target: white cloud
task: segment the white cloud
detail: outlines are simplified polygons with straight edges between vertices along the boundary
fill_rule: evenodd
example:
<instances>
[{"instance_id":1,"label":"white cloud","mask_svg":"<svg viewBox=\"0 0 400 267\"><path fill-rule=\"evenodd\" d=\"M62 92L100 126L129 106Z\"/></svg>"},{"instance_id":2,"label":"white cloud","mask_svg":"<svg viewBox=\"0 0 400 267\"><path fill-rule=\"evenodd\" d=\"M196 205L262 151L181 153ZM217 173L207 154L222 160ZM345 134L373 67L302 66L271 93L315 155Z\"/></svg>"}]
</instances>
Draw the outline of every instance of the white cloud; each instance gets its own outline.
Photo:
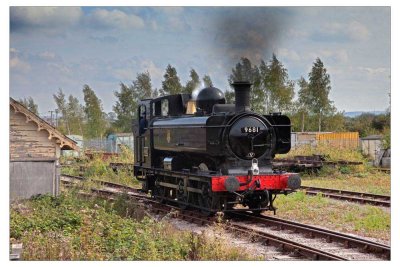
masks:
<instances>
[{"instance_id":1,"label":"white cloud","mask_svg":"<svg viewBox=\"0 0 400 267\"><path fill-rule=\"evenodd\" d=\"M301 59L297 52L293 50L291 50L284 48L280 48L282 49L278 49L277 54L279 57L283 57L289 60L294 61L299 61Z\"/></svg>"},{"instance_id":2,"label":"white cloud","mask_svg":"<svg viewBox=\"0 0 400 267\"><path fill-rule=\"evenodd\" d=\"M329 49L319 49L321 50L317 50L307 53L307 58L310 60L314 60L318 57L320 57L322 61L326 60L330 61L334 61L341 64L349 62L348 61L349 57L347 51L348 50L342 49L333 50Z\"/></svg>"},{"instance_id":3,"label":"white cloud","mask_svg":"<svg viewBox=\"0 0 400 267\"><path fill-rule=\"evenodd\" d=\"M10 12L10 20L12 28L17 29L24 28L37 27L41 27L45 28L66 27L76 24L80 19L82 17L83 13L80 7L11 7Z\"/></svg>"},{"instance_id":4,"label":"white cloud","mask_svg":"<svg viewBox=\"0 0 400 267\"><path fill-rule=\"evenodd\" d=\"M369 39L370 35L370 33L367 27L361 23L357 21L349 21L351 22L344 23L340 22L336 22L324 25L324 26L321 32L324 35L331 36L336 38L340 38L340 37L356 41L365 41Z\"/></svg>"},{"instance_id":5,"label":"white cloud","mask_svg":"<svg viewBox=\"0 0 400 267\"><path fill-rule=\"evenodd\" d=\"M361 71L365 72L369 75L372 76L381 74L385 74L389 75L390 73L390 69L388 68L380 67L376 68L364 67L359 67L358 69Z\"/></svg>"},{"instance_id":6,"label":"white cloud","mask_svg":"<svg viewBox=\"0 0 400 267\"><path fill-rule=\"evenodd\" d=\"M155 65L153 61L149 60L143 60L140 65L141 65L141 67L144 71L148 71L152 79L161 79L163 75L163 70Z\"/></svg>"},{"instance_id":7,"label":"white cloud","mask_svg":"<svg viewBox=\"0 0 400 267\"><path fill-rule=\"evenodd\" d=\"M150 26L152 30L158 30L159 27L158 26L157 22L154 20L150 22Z\"/></svg>"},{"instance_id":8,"label":"white cloud","mask_svg":"<svg viewBox=\"0 0 400 267\"><path fill-rule=\"evenodd\" d=\"M354 40L365 41L369 39L370 33L367 27L364 25L356 21L352 21L352 22L348 24L347 29L347 31L346 31L349 37Z\"/></svg>"},{"instance_id":9,"label":"white cloud","mask_svg":"<svg viewBox=\"0 0 400 267\"><path fill-rule=\"evenodd\" d=\"M123 81L129 80L129 81L133 80L136 76L135 71L131 68L127 67L129 68L124 68L116 69L112 71L113 75L115 78L120 80Z\"/></svg>"},{"instance_id":10,"label":"white cloud","mask_svg":"<svg viewBox=\"0 0 400 267\"><path fill-rule=\"evenodd\" d=\"M287 31L287 35L291 38L304 38L309 36L310 34L310 33L304 30L294 29L292 28Z\"/></svg>"},{"instance_id":11,"label":"white cloud","mask_svg":"<svg viewBox=\"0 0 400 267\"><path fill-rule=\"evenodd\" d=\"M157 9L159 9L163 12L168 15L177 15L183 13L184 9L183 7L157 7Z\"/></svg>"},{"instance_id":12,"label":"white cloud","mask_svg":"<svg viewBox=\"0 0 400 267\"><path fill-rule=\"evenodd\" d=\"M127 14L122 11L114 9L115 10L110 11L103 9L96 9L87 16L87 23L91 26L95 28L120 28L124 29L137 28L141 28L145 25L143 19L138 16L134 14Z\"/></svg>"},{"instance_id":13,"label":"white cloud","mask_svg":"<svg viewBox=\"0 0 400 267\"><path fill-rule=\"evenodd\" d=\"M170 16L172 17L168 17L168 27L173 30L182 31L186 30L188 27L187 23L183 20L183 18L175 16Z\"/></svg>"},{"instance_id":14,"label":"white cloud","mask_svg":"<svg viewBox=\"0 0 400 267\"><path fill-rule=\"evenodd\" d=\"M71 68L66 65L62 63L49 62L51 63L47 63L47 66L53 71L57 71L59 74L64 75L68 75L66 76L73 74L73 72Z\"/></svg>"},{"instance_id":15,"label":"white cloud","mask_svg":"<svg viewBox=\"0 0 400 267\"><path fill-rule=\"evenodd\" d=\"M24 61L18 57L15 56L10 59L10 69L13 70L26 73L27 71L28 73L31 69L31 65L27 62Z\"/></svg>"},{"instance_id":16,"label":"white cloud","mask_svg":"<svg viewBox=\"0 0 400 267\"><path fill-rule=\"evenodd\" d=\"M349 57L347 51L343 49L339 50L337 50L335 54L336 59L341 63L345 63L348 62Z\"/></svg>"},{"instance_id":17,"label":"white cloud","mask_svg":"<svg viewBox=\"0 0 400 267\"><path fill-rule=\"evenodd\" d=\"M21 58L20 51L13 47L11 47L10 50L10 60L9 64L10 68L10 72L13 71L24 73L26 73L30 71L31 69L31 65L26 61L22 59Z\"/></svg>"},{"instance_id":18,"label":"white cloud","mask_svg":"<svg viewBox=\"0 0 400 267\"><path fill-rule=\"evenodd\" d=\"M54 60L56 57L55 53L49 51L45 51L40 53L39 52L39 56L41 59L48 60Z\"/></svg>"}]
</instances>

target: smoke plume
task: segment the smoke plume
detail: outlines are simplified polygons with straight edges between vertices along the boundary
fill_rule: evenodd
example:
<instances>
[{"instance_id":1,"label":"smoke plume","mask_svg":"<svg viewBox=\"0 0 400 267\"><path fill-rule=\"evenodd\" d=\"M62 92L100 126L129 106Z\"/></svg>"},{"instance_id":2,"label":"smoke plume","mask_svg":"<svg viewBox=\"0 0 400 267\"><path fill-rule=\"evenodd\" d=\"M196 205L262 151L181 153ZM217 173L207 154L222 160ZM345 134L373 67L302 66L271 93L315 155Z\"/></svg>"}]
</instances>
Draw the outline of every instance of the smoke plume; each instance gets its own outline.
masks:
<instances>
[{"instance_id":1,"label":"smoke plume","mask_svg":"<svg viewBox=\"0 0 400 267\"><path fill-rule=\"evenodd\" d=\"M225 9L216 20L214 26L216 31L215 40L217 44L218 53L222 53L229 59L231 66L239 61L241 57L248 57L253 63L258 64L261 59L269 59L274 50L278 48L280 36L281 36L288 23L288 17L280 7L231 7Z\"/></svg>"}]
</instances>

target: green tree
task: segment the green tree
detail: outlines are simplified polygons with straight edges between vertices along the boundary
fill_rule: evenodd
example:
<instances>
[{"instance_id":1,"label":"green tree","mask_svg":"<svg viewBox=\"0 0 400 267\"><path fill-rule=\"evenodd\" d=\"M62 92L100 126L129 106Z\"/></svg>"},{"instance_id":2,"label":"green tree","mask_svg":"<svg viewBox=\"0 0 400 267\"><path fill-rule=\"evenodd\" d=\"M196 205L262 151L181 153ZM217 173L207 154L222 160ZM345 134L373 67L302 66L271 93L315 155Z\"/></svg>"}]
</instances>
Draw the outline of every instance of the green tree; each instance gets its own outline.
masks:
<instances>
[{"instance_id":1,"label":"green tree","mask_svg":"<svg viewBox=\"0 0 400 267\"><path fill-rule=\"evenodd\" d=\"M176 69L169 64L167 65L166 71L163 77L164 77L164 81L162 81L162 84L161 95L172 95L181 93L183 88L180 82L180 78L178 77Z\"/></svg>"},{"instance_id":2,"label":"green tree","mask_svg":"<svg viewBox=\"0 0 400 267\"><path fill-rule=\"evenodd\" d=\"M251 62L248 58L241 58L240 62L238 62L230 75L227 81L231 84L236 81L248 81L252 84L252 88L250 94L250 101L251 107L255 112L264 113L265 111L265 94L261 86L261 79L260 72L257 66L253 66ZM228 103L231 103L234 93L234 92L228 90L226 94L225 92L225 97L228 96Z\"/></svg>"},{"instance_id":3,"label":"green tree","mask_svg":"<svg viewBox=\"0 0 400 267\"><path fill-rule=\"evenodd\" d=\"M309 74L309 90L310 96L312 100L310 108L313 113L318 115L318 131L321 131L322 121L324 114L332 113L333 110L332 101L329 100L329 93L331 89L330 82L330 77L323 63L320 58L317 58L313 65L311 72Z\"/></svg>"},{"instance_id":4,"label":"green tree","mask_svg":"<svg viewBox=\"0 0 400 267\"><path fill-rule=\"evenodd\" d=\"M283 112L288 112L292 106L292 102L294 95L294 82L289 79L288 71L283 65L277 58L275 54L273 54L271 59L267 65L264 61L261 61L260 69L260 73L263 86L264 94L266 97L267 107L267 111L270 112L276 111Z\"/></svg>"},{"instance_id":5,"label":"green tree","mask_svg":"<svg viewBox=\"0 0 400 267\"><path fill-rule=\"evenodd\" d=\"M37 115L39 114L38 110L38 106L34 101L32 97L27 97L29 98L24 98L19 100L19 102L23 105L30 111Z\"/></svg>"},{"instance_id":6,"label":"green tree","mask_svg":"<svg viewBox=\"0 0 400 267\"><path fill-rule=\"evenodd\" d=\"M372 128L372 123L374 116L373 114L369 113L362 113L362 114L354 118L346 118L345 125L346 125L346 129L349 131L359 132L361 138L369 135L371 134L375 134L379 133Z\"/></svg>"},{"instance_id":7,"label":"green tree","mask_svg":"<svg viewBox=\"0 0 400 267\"><path fill-rule=\"evenodd\" d=\"M305 118L307 114L312 102L311 101L308 83L304 78L302 75L301 77L298 81L298 84L300 88L298 94L297 108L301 115L301 132L304 132L305 122Z\"/></svg>"},{"instance_id":8,"label":"green tree","mask_svg":"<svg viewBox=\"0 0 400 267\"><path fill-rule=\"evenodd\" d=\"M160 90L156 88L155 88L152 93L152 98L156 98L160 96Z\"/></svg>"},{"instance_id":9,"label":"green tree","mask_svg":"<svg viewBox=\"0 0 400 267\"><path fill-rule=\"evenodd\" d=\"M234 104L235 100L235 95L233 90L230 90L228 89L226 90L224 96L225 94L226 103L229 104Z\"/></svg>"},{"instance_id":10,"label":"green tree","mask_svg":"<svg viewBox=\"0 0 400 267\"><path fill-rule=\"evenodd\" d=\"M204 75L203 78L204 87L213 87L213 83L210 76L208 75Z\"/></svg>"},{"instance_id":11,"label":"green tree","mask_svg":"<svg viewBox=\"0 0 400 267\"><path fill-rule=\"evenodd\" d=\"M85 107L84 105L84 110L86 117L87 122L86 127L86 136L90 138L98 137L102 137L105 131L106 127L105 128L106 123L103 112L101 101L94 92L88 85L84 85L83 91L84 97Z\"/></svg>"},{"instance_id":12,"label":"green tree","mask_svg":"<svg viewBox=\"0 0 400 267\"><path fill-rule=\"evenodd\" d=\"M133 81L133 85L134 97L136 101L143 99L150 98L152 97L153 93L150 75L148 71L142 73L138 73L135 80Z\"/></svg>"},{"instance_id":13,"label":"green tree","mask_svg":"<svg viewBox=\"0 0 400 267\"><path fill-rule=\"evenodd\" d=\"M344 112L336 112L336 108L334 108L333 112L329 113L328 115L324 117L324 121L322 121L322 127L327 131L334 131L338 132L342 131L346 131L345 120Z\"/></svg>"},{"instance_id":14,"label":"green tree","mask_svg":"<svg viewBox=\"0 0 400 267\"><path fill-rule=\"evenodd\" d=\"M79 134L83 137L83 131L84 111L84 107L80 104L78 99L72 95L68 96L67 112L69 120L70 130L71 134Z\"/></svg>"},{"instance_id":15,"label":"green tree","mask_svg":"<svg viewBox=\"0 0 400 267\"><path fill-rule=\"evenodd\" d=\"M191 94L200 84L200 79L196 71L192 68L190 72L190 80L187 82L185 87L184 88L183 93L186 93Z\"/></svg>"},{"instance_id":16,"label":"green tree","mask_svg":"<svg viewBox=\"0 0 400 267\"><path fill-rule=\"evenodd\" d=\"M137 101L135 92L132 86L128 86L123 83L120 83L120 90L113 93L117 98L117 103L113 106L113 110L116 115L116 119L114 125L123 132L130 131L131 123L137 109Z\"/></svg>"},{"instance_id":17,"label":"green tree","mask_svg":"<svg viewBox=\"0 0 400 267\"><path fill-rule=\"evenodd\" d=\"M113 92L117 98L117 103L113 106L113 110L116 114L116 120L113 125L122 131L127 132L131 132L131 125L132 121L135 117L136 111L137 111L138 103L141 99L150 98L154 97L157 92L152 90L151 77L148 71L141 73L137 73L136 79L132 81L132 84L128 86L123 83L120 84L120 91Z\"/></svg>"},{"instance_id":18,"label":"green tree","mask_svg":"<svg viewBox=\"0 0 400 267\"><path fill-rule=\"evenodd\" d=\"M67 134L71 134L69 123L68 110L66 98L61 88L60 87L57 93L58 94L53 94L53 97L55 101L59 111L61 113L61 117L59 118L58 119L58 129L62 132Z\"/></svg>"}]
</instances>

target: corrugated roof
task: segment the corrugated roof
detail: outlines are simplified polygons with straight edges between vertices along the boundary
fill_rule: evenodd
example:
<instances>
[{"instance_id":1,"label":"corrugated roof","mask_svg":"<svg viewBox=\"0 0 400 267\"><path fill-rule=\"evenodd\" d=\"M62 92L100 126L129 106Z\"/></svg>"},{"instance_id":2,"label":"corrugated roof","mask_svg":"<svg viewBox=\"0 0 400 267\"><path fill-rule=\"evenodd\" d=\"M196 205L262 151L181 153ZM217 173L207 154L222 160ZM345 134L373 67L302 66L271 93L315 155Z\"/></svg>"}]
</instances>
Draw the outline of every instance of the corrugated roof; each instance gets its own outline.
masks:
<instances>
[{"instance_id":1,"label":"corrugated roof","mask_svg":"<svg viewBox=\"0 0 400 267\"><path fill-rule=\"evenodd\" d=\"M61 149L66 150L74 150L79 151L79 146L78 148L77 143L60 132L54 127L29 110L23 105L17 101L10 97L10 104L14 109L15 113L21 113L25 115L27 123L31 121L37 124L38 130L46 130L49 135L49 139L55 138Z\"/></svg>"}]
</instances>

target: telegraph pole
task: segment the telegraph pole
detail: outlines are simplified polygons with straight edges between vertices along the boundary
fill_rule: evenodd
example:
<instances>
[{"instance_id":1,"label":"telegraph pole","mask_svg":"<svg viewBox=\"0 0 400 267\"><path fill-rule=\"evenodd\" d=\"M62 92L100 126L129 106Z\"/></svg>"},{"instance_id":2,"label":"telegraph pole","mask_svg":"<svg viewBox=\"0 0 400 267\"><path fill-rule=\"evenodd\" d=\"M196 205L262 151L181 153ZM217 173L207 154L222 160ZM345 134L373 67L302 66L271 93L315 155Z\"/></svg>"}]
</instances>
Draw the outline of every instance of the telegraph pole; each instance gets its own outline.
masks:
<instances>
[{"instance_id":1,"label":"telegraph pole","mask_svg":"<svg viewBox=\"0 0 400 267\"><path fill-rule=\"evenodd\" d=\"M59 110L57 109L55 109L56 119L55 118L56 122L56 127L58 127L58 114Z\"/></svg>"}]
</instances>

